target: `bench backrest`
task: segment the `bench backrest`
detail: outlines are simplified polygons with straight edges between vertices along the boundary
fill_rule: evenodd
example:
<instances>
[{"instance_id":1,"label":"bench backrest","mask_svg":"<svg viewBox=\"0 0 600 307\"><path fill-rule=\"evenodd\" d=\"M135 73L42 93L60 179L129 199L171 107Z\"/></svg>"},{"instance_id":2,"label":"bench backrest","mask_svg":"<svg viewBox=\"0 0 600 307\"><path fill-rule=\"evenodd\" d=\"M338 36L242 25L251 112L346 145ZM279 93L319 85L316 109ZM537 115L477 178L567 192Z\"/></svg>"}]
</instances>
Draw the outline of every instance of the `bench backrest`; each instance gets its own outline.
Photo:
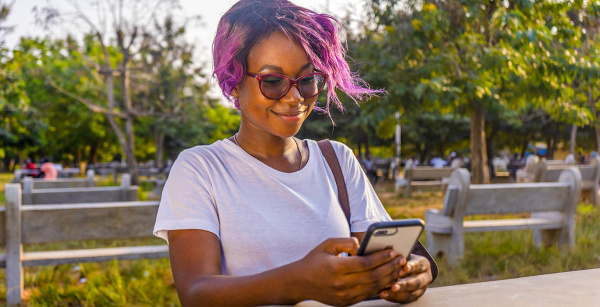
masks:
<instances>
[{"instance_id":1,"label":"bench backrest","mask_svg":"<svg viewBox=\"0 0 600 307\"><path fill-rule=\"evenodd\" d=\"M26 177L18 181L23 185L31 185L32 189L42 189L65 188L90 187L94 187L95 183L94 180L95 172L92 170L88 170L86 178L61 178L48 180L41 178L36 178ZM31 182L26 184L25 183L26 181Z\"/></svg>"},{"instance_id":2,"label":"bench backrest","mask_svg":"<svg viewBox=\"0 0 600 307\"><path fill-rule=\"evenodd\" d=\"M526 159L525 163L524 170L527 174L534 174L536 170L536 166L539 160L539 157L536 155L529 155Z\"/></svg>"},{"instance_id":3,"label":"bench backrest","mask_svg":"<svg viewBox=\"0 0 600 307\"><path fill-rule=\"evenodd\" d=\"M504 214L530 212L558 211L568 214L574 214L576 204L581 188L581 174L577 168L572 167L562 171L558 182L546 183L485 184L479 185L471 185L469 173L466 169L458 169L451 175L442 212L446 216L453 216L462 220L465 215L484 214Z\"/></svg>"},{"instance_id":4,"label":"bench backrest","mask_svg":"<svg viewBox=\"0 0 600 307\"><path fill-rule=\"evenodd\" d=\"M152 231L156 216L159 202L154 201L105 202L99 203L24 205L20 202L22 189L19 184L6 184L6 207L0 207L0 246L5 246L9 230L20 229L21 243L25 244L32 243L45 243L63 241L91 240L104 239L124 239L153 237Z\"/></svg>"},{"instance_id":5,"label":"bench backrest","mask_svg":"<svg viewBox=\"0 0 600 307\"><path fill-rule=\"evenodd\" d=\"M36 189L32 188L32 182L29 180L23 183L22 201L24 205L55 204L80 203L110 202L129 201L136 201L138 187L129 185L131 181L129 174L124 174L121 183L121 187L97 187L75 188L62 188Z\"/></svg>"},{"instance_id":6,"label":"bench backrest","mask_svg":"<svg viewBox=\"0 0 600 307\"><path fill-rule=\"evenodd\" d=\"M579 169L583 182L587 182L590 181L595 183L600 180L600 157L596 157L591 159L590 164L586 165L555 164L548 164L547 161L540 161L537 166L535 180L537 182L557 182L562 171L571 167L575 167Z\"/></svg>"},{"instance_id":7,"label":"bench backrest","mask_svg":"<svg viewBox=\"0 0 600 307\"><path fill-rule=\"evenodd\" d=\"M455 168L446 167L442 168L437 168L424 166L422 167L412 167L405 170L405 177L407 180L422 179L427 179L438 180L444 178L450 177Z\"/></svg>"}]
</instances>

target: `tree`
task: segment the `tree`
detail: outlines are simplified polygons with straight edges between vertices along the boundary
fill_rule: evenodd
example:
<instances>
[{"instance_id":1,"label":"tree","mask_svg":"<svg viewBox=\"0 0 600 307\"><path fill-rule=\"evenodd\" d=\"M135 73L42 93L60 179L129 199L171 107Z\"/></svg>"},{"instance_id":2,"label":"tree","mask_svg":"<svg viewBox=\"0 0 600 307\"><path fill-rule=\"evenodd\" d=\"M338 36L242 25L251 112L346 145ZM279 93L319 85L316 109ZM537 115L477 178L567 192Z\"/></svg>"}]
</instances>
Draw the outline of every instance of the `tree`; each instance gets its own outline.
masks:
<instances>
[{"instance_id":1,"label":"tree","mask_svg":"<svg viewBox=\"0 0 600 307\"><path fill-rule=\"evenodd\" d=\"M80 5L80 1L68 1L74 11L72 23L82 22L88 26L94 38L100 45L103 55L102 59L89 59L96 69L91 73L103 81L105 88L105 100L94 99L89 97L82 97L57 86L57 88L79 101L95 112L99 112L105 116L116 136L124 152L132 179L132 184L137 184L138 180L137 169L137 162L135 154L135 142L134 125L136 118L151 116L165 116L169 114L157 112L150 108L141 101L133 101L134 95L132 91L132 73L131 69L136 59L152 42L152 38L155 34L147 25L155 20L161 10L165 11L178 2L174 0L167 1L155 0L145 0L127 1L120 0L115 2L102 2L90 1L89 6L96 9L100 18L96 24ZM48 23L70 17L69 12L61 12L52 8L45 8L45 18ZM120 101L116 97L117 87L116 80L120 81ZM117 54L111 53L111 38L115 42ZM110 30L106 31L104 27L108 23L112 24ZM131 12L131 17L123 15Z\"/></svg>"},{"instance_id":2,"label":"tree","mask_svg":"<svg viewBox=\"0 0 600 307\"><path fill-rule=\"evenodd\" d=\"M528 105L546 108L552 114L571 109L581 114L582 107L572 105L572 90L565 86L564 79L573 69L566 72L555 62L558 57L556 46L572 47L578 44L577 36L568 36L575 30L566 14L569 10L569 4L544 1L533 3L526 1L412 1L374 0L369 3L372 11L369 22L355 38L358 51L356 58L370 83L387 89L389 94L376 109L385 108L389 117L399 110L405 118L417 115L424 110L438 109L443 112L470 116L472 176L473 183L484 183L489 181L487 157L488 153L485 120L486 110L519 110Z\"/></svg>"}]
</instances>

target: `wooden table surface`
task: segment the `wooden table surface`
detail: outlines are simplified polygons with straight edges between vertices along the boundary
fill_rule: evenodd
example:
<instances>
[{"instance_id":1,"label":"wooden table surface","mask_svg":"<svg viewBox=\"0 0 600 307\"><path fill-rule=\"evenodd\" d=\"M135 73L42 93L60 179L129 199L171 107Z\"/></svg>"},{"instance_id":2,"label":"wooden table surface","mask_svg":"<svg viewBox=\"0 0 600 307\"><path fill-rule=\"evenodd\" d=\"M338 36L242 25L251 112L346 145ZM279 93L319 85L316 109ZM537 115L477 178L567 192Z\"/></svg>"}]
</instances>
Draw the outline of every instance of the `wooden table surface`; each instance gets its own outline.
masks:
<instances>
[{"instance_id":1,"label":"wooden table surface","mask_svg":"<svg viewBox=\"0 0 600 307\"><path fill-rule=\"evenodd\" d=\"M600 269L584 270L503 280L442 287L428 289L426 293L418 301L407 304L396 304L381 300L367 301L352 305L359 307L392 306L409 306L413 307L434 306L458 306L462 307L469 306L503 306L567 306L571 307L580 306L600 306ZM296 305L300 307L318 307L329 306L315 301L307 301Z\"/></svg>"}]
</instances>

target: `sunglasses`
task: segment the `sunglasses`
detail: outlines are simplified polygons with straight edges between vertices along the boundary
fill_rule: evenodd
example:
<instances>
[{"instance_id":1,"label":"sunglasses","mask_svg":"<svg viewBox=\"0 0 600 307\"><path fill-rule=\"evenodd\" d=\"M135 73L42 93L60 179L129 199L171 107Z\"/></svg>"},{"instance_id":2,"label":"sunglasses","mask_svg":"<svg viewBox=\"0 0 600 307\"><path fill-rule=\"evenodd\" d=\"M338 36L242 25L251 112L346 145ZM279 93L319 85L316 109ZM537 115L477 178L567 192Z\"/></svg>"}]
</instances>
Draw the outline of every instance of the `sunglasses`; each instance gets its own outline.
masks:
<instances>
[{"instance_id":1,"label":"sunglasses","mask_svg":"<svg viewBox=\"0 0 600 307\"><path fill-rule=\"evenodd\" d=\"M291 79L286 76L278 74L271 74L257 75L246 73L249 76L258 80L261 93L267 98L275 100L283 97L288 93L292 86L296 85L301 96L305 98L310 98L318 95L322 91L327 80L327 75L323 73L318 73L316 72L303 75L295 79Z\"/></svg>"}]
</instances>

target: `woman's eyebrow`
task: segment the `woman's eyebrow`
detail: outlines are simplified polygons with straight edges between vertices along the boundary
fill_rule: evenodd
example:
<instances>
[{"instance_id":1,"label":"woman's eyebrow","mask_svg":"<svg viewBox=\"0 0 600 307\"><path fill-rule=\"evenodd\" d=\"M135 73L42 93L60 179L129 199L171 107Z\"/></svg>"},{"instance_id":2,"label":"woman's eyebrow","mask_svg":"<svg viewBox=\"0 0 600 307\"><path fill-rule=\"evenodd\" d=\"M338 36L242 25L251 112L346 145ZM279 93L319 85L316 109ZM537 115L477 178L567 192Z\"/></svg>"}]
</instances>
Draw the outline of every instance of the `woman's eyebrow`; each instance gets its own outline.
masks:
<instances>
[{"instance_id":1,"label":"woman's eyebrow","mask_svg":"<svg viewBox=\"0 0 600 307\"><path fill-rule=\"evenodd\" d=\"M279 66L271 65L268 64L261 67L258 72L269 69L269 70L273 70L278 72L283 73L283 69ZM300 70L304 70L314 65L310 62L309 62L302 66Z\"/></svg>"}]
</instances>

